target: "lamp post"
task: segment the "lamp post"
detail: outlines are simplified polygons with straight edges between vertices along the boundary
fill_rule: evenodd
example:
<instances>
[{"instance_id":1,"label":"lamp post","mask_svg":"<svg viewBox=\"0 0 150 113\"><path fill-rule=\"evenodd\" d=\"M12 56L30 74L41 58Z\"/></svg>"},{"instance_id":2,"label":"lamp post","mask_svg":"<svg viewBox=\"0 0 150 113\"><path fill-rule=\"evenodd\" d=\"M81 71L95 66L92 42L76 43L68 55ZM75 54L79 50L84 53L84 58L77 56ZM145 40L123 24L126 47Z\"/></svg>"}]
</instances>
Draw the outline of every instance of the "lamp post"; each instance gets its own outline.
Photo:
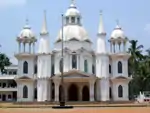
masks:
<instances>
[{"instance_id":1,"label":"lamp post","mask_svg":"<svg viewBox=\"0 0 150 113\"><path fill-rule=\"evenodd\" d=\"M61 17L62 15L62 41L61 54L61 93L60 106L65 106L65 100L64 95L65 97L64 90L64 81L63 76L64 72L63 74L64 68L64 52L63 54L64 43L63 30L64 20L64 16L62 13Z\"/></svg>"},{"instance_id":2,"label":"lamp post","mask_svg":"<svg viewBox=\"0 0 150 113\"><path fill-rule=\"evenodd\" d=\"M64 77L63 79L64 71L64 50L63 52L64 46L64 39L63 34L64 20L64 15L63 14L61 15L62 19L62 40L61 53L61 68L60 66L61 70L61 96L60 94L61 98L59 101L60 105L58 106L54 106L51 108L58 109L69 109L74 107L72 106L66 106L65 103L65 98L64 85Z\"/></svg>"}]
</instances>

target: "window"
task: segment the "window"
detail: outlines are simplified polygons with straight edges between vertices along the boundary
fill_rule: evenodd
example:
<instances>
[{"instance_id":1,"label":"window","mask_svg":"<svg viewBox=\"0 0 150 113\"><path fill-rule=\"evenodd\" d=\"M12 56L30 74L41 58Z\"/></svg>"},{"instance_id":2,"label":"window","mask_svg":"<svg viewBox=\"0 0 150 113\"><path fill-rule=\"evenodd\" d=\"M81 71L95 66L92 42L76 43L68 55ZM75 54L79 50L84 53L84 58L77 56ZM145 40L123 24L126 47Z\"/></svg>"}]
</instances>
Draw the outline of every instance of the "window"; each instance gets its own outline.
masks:
<instances>
[{"instance_id":1,"label":"window","mask_svg":"<svg viewBox=\"0 0 150 113\"><path fill-rule=\"evenodd\" d=\"M80 18L78 16L77 21L79 25L80 23Z\"/></svg>"},{"instance_id":2,"label":"window","mask_svg":"<svg viewBox=\"0 0 150 113\"><path fill-rule=\"evenodd\" d=\"M72 68L77 69L77 56L76 55L72 55Z\"/></svg>"},{"instance_id":3,"label":"window","mask_svg":"<svg viewBox=\"0 0 150 113\"><path fill-rule=\"evenodd\" d=\"M111 74L111 65L109 63L109 74Z\"/></svg>"},{"instance_id":4,"label":"window","mask_svg":"<svg viewBox=\"0 0 150 113\"><path fill-rule=\"evenodd\" d=\"M95 74L95 67L96 66L92 65L92 73Z\"/></svg>"},{"instance_id":5,"label":"window","mask_svg":"<svg viewBox=\"0 0 150 113\"><path fill-rule=\"evenodd\" d=\"M118 87L118 97L121 97L119 98L123 97L123 88L120 84Z\"/></svg>"},{"instance_id":6,"label":"window","mask_svg":"<svg viewBox=\"0 0 150 113\"><path fill-rule=\"evenodd\" d=\"M75 23L75 17L71 17L71 23Z\"/></svg>"},{"instance_id":7,"label":"window","mask_svg":"<svg viewBox=\"0 0 150 113\"><path fill-rule=\"evenodd\" d=\"M122 73L122 64L120 60L118 63L118 73Z\"/></svg>"},{"instance_id":8,"label":"window","mask_svg":"<svg viewBox=\"0 0 150 113\"><path fill-rule=\"evenodd\" d=\"M55 71L54 63L53 65L52 63L51 71L51 75L54 75Z\"/></svg>"},{"instance_id":9,"label":"window","mask_svg":"<svg viewBox=\"0 0 150 113\"><path fill-rule=\"evenodd\" d=\"M6 86L6 83L3 83L3 88L7 87Z\"/></svg>"},{"instance_id":10,"label":"window","mask_svg":"<svg viewBox=\"0 0 150 113\"><path fill-rule=\"evenodd\" d=\"M28 90L27 86L24 86L23 89L23 98L28 98Z\"/></svg>"},{"instance_id":11,"label":"window","mask_svg":"<svg viewBox=\"0 0 150 113\"><path fill-rule=\"evenodd\" d=\"M0 95L0 100L1 98L1 93Z\"/></svg>"},{"instance_id":12,"label":"window","mask_svg":"<svg viewBox=\"0 0 150 113\"><path fill-rule=\"evenodd\" d=\"M11 99L11 95L9 93L8 98L9 99Z\"/></svg>"},{"instance_id":13,"label":"window","mask_svg":"<svg viewBox=\"0 0 150 113\"><path fill-rule=\"evenodd\" d=\"M69 17L66 17L66 24L69 23Z\"/></svg>"},{"instance_id":14,"label":"window","mask_svg":"<svg viewBox=\"0 0 150 113\"><path fill-rule=\"evenodd\" d=\"M13 75L16 75L18 73L15 71L14 70Z\"/></svg>"},{"instance_id":15,"label":"window","mask_svg":"<svg viewBox=\"0 0 150 113\"><path fill-rule=\"evenodd\" d=\"M34 74L37 74L37 64L35 64L34 69Z\"/></svg>"},{"instance_id":16,"label":"window","mask_svg":"<svg viewBox=\"0 0 150 113\"><path fill-rule=\"evenodd\" d=\"M26 74L28 73L28 64L26 60L23 64L23 73Z\"/></svg>"},{"instance_id":17,"label":"window","mask_svg":"<svg viewBox=\"0 0 150 113\"><path fill-rule=\"evenodd\" d=\"M62 71L62 67L63 69L62 65L63 67L63 61L61 57L59 64L59 69L61 73Z\"/></svg>"},{"instance_id":18,"label":"window","mask_svg":"<svg viewBox=\"0 0 150 113\"><path fill-rule=\"evenodd\" d=\"M86 59L84 62L84 71L87 72L88 72L88 63Z\"/></svg>"}]
</instances>

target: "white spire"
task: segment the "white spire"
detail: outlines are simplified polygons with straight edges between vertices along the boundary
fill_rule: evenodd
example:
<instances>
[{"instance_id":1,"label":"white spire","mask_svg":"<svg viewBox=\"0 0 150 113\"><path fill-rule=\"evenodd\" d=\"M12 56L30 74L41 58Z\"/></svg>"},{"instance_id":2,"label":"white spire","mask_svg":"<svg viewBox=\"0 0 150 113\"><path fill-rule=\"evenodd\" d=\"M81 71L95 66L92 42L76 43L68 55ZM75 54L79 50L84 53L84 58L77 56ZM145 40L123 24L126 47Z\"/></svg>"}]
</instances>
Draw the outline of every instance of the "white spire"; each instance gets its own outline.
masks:
<instances>
[{"instance_id":1,"label":"white spire","mask_svg":"<svg viewBox=\"0 0 150 113\"><path fill-rule=\"evenodd\" d=\"M105 33L103 22L102 11L100 11L100 20L98 32L99 35L106 35L106 31Z\"/></svg>"},{"instance_id":2,"label":"white spire","mask_svg":"<svg viewBox=\"0 0 150 113\"><path fill-rule=\"evenodd\" d=\"M47 26L46 13L46 9L44 12L44 18L42 28L40 34L43 35L47 35L48 33Z\"/></svg>"}]
</instances>

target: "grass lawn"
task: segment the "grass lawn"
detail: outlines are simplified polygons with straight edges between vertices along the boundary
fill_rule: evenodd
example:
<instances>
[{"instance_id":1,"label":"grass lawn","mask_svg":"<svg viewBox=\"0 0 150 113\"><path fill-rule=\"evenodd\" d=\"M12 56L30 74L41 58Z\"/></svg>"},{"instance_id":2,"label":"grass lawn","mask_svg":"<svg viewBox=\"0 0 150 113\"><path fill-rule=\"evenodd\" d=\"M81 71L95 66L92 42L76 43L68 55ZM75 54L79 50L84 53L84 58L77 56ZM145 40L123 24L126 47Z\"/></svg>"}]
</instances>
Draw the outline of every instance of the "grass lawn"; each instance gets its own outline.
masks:
<instances>
[{"instance_id":1,"label":"grass lawn","mask_svg":"<svg viewBox=\"0 0 150 113\"><path fill-rule=\"evenodd\" d=\"M48 108L0 108L0 113L150 113L150 107L136 107L128 108L124 107L120 108L122 107L117 108L119 107L114 108L116 107L108 108L90 108L86 107L88 108L81 108L65 109L66 110L59 109L59 110Z\"/></svg>"}]
</instances>

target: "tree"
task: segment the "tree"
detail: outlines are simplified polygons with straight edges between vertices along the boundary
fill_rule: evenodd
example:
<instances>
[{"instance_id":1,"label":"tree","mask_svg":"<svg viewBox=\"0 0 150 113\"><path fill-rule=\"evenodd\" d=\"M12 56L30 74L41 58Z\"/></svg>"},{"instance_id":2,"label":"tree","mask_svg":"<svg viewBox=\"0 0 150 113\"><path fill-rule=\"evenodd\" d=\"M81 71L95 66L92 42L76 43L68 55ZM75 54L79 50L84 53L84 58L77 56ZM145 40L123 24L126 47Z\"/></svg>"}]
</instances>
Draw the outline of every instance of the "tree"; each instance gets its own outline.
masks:
<instances>
[{"instance_id":1,"label":"tree","mask_svg":"<svg viewBox=\"0 0 150 113\"><path fill-rule=\"evenodd\" d=\"M132 75L134 77L136 73L136 69L138 68L138 62L143 59L142 51L143 47L143 45L138 45L140 46L137 45L138 41L136 40L132 40L130 41L129 41L131 45L130 44L129 51L130 55L131 53L131 57L129 59L129 71Z\"/></svg>"},{"instance_id":2,"label":"tree","mask_svg":"<svg viewBox=\"0 0 150 113\"><path fill-rule=\"evenodd\" d=\"M141 62L143 60L144 56L142 54L143 45L138 45L138 41L136 40L130 40L129 43L131 44L128 51L131 55L131 57L130 57L128 62L129 66L128 65L129 69L129 74L132 75L133 79L129 84L129 92L131 97L135 96L133 95L139 93L140 89L141 89L139 84L140 82L140 77L137 75L141 75L137 72L141 69L139 69L140 67L140 63L138 62Z\"/></svg>"},{"instance_id":3,"label":"tree","mask_svg":"<svg viewBox=\"0 0 150 113\"><path fill-rule=\"evenodd\" d=\"M0 70L3 75L5 72L5 66L7 66L11 65L11 63L9 59L4 53L0 53Z\"/></svg>"}]
</instances>

